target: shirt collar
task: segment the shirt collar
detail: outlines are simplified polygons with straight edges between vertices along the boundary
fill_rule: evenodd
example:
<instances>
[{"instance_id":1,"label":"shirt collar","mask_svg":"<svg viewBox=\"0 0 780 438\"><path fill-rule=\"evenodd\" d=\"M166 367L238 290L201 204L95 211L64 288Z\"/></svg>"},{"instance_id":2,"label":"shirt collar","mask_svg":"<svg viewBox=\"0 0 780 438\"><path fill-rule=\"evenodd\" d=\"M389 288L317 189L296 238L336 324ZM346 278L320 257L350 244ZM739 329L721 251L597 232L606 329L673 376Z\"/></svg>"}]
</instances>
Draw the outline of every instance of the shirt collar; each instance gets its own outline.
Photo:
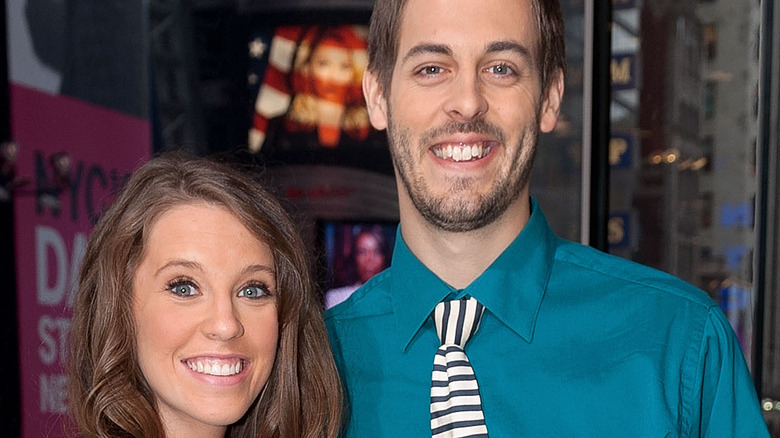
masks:
<instances>
[{"instance_id":1,"label":"shirt collar","mask_svg":"<svg viewBox=\"0 0 780 438\"><path fill-rule=\"evenodd\" d=\"M480 301L493 315L528 342L532 340L536 320L553 264L556 242L556 238L536 200L531 198L531 216L521 232L510 245L493 263L489 268L470 285L460 292L448 285L422 264L406 245L401 235L401 227L398 228L391 266L392 274L390 286L399 344L404 351L437 304L450 294L469 295Z\"/></svg>"}]
</instances>

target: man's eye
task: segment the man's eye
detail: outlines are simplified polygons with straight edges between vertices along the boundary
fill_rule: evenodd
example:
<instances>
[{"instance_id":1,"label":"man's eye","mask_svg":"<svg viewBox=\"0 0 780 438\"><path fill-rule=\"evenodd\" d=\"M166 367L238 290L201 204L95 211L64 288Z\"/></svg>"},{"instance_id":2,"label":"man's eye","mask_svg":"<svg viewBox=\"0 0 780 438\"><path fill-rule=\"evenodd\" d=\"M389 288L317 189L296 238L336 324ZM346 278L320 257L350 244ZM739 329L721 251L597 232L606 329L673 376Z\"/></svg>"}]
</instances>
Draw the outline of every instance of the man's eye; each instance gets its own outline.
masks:
<instances>
[{"instance_id":1,"label":"man's eye","mask_svg":"<svg viewBox=\"0 0 780 438\"><path fill-rule=\"evenodd\" d=\"M270 295L269 289L264 285L257 284L259 285L250 285L243 288L239 291L238 296L252 299L256 299L264 297Z\"/></svg>"},{"instance_id":2,"label":"man's eye","mask_svg":"<svg viewBox=\"0 0 780 438\"><path fill-rule=\"evenodd\" d=\"M177 296L184 297L192 296L197 294L197 290L193 284L189 282L184 281L182 282L176 282L168 286L170 292Z\"/></svg>"},{"instance_id":3,"label":"man's eye","mask_svg":"<svg viewBox=\"0 0 780 438\"><path fill-rule=\"evenodd\" d=\"M444 70L440 67L436 66L425 66L427 67L423 67L420 71L421 74L426 75L435 75L440 73Z\"/></svg>"},{"instance_id":4,"label":"man's eye","mask_svg":"<svg viewBox=\"0 0 780 438\"><path fill-rule=\"evenodd\" d=\"M503 64L499 64L488 68L488 71L493 74L498 75L509 75L514 73L514 71L508 66Z\"/></svg>"}]
</instances>

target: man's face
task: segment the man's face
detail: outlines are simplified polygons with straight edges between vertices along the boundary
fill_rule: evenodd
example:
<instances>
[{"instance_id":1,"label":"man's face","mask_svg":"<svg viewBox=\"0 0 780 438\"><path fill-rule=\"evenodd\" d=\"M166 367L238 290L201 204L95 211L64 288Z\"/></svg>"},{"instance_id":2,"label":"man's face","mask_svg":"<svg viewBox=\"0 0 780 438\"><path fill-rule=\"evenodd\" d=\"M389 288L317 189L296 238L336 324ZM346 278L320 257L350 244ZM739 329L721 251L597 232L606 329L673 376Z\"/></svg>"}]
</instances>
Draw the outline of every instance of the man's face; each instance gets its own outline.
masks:
<instances>
[{"instance_id":1,"label":"man's face","mask_svg":"<svg viewBox=\"0 0 780 438\"><path fill-rule=\"evenodd\" d=\"M467 231L477 229L493 222L525 194L539 131L549 132L555 126L563 85L560 76L543 99L541 93L537 31L529 2L520 0L409 0L402 15L399 38L399 48L388 96L382 96L375 76L368 74L364 81L372 123L379 129L387 128L396 171L413 205L428 222L447 231Z\"/></svg>"}]
</instances>

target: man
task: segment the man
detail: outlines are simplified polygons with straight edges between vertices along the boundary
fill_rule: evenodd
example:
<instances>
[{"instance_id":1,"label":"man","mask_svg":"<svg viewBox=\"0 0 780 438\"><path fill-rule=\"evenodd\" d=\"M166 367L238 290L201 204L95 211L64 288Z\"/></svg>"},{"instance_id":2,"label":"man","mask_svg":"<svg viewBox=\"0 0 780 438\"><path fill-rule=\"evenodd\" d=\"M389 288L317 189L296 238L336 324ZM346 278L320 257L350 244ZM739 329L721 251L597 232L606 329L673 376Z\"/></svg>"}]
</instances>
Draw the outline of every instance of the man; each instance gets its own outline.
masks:
<instances>
[{"instance_id":1,"label":"man","mask_svg":"<svg viewBox=\"0 0 780 438\"><path fill-rule=\"evenodd\" d=\"M357 437L487 436L496 437L669 437L673 436L742 437L768 436L744 359L727 320L706 294L669 275L555 237L537 203L529 197L528 180L539 133L555 128L563 92L564 49L561 13L557 0L377 0L371 22L368 69L363 82L372 125L387 130L398 183L401 224L391 266L326 315L335 355L345 383L351 411L346 436ZM476 330L464 348L460 341L442 340L447 347L442 354L436 325L456 310L435 311L441 301L474 297L483 307L465 311ZM465 406L459 405L455 380L475 381ZM450 362L450 346L460 346L458 364Z\"/></svg>"}]
</instances>

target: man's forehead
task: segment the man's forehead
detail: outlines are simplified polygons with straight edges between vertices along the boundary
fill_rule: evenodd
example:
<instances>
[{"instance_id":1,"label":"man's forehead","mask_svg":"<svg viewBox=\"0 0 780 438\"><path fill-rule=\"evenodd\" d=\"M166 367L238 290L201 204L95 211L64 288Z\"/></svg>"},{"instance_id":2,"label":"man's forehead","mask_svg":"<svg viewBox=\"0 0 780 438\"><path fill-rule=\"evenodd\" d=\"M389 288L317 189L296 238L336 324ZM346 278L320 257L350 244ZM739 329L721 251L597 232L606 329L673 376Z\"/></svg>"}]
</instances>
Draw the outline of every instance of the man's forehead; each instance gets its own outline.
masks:
<instances>
[{"instance_id":1,"label":"man's forehead","mask_svg":"<svg viewBox=\"0 0 780 438\"><path fill-rule=\"evenodd\" d=\"M403 9L399 25L397 61L402 61L420 51L435 52L449 54L463 47L489 52L503 44L505 49L511 44L533 49L538 39L535 22L532 18L532 10L530 0L409 0Z\"/></svg>"}]
</instances>

